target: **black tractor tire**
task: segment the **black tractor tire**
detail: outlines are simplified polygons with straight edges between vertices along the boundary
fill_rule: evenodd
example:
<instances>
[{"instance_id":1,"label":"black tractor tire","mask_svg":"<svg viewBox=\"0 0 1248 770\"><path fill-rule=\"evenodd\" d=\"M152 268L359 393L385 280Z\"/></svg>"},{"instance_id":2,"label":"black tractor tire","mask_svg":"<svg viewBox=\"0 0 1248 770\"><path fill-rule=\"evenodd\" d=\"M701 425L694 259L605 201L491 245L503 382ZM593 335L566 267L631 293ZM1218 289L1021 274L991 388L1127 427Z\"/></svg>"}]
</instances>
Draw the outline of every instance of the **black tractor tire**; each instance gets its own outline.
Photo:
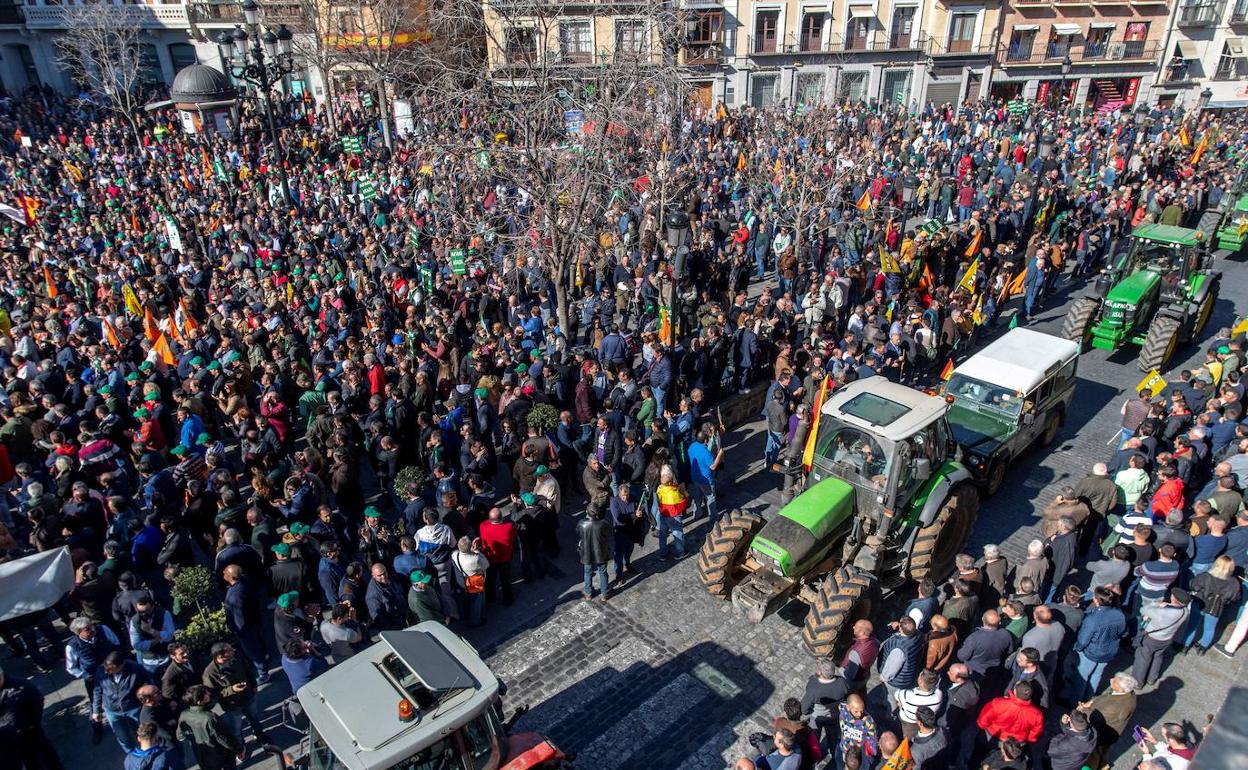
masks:
<instances>
[{"instance_id":1,"label":"black tractor tire","mask_svg":"<svg viewBox=\"0 0 1248 770\"><path fill-rule=\"evenodd\" d=\"M1218 280L1214 278L1206 295L1197 309L1191 333L1191 340L1195 342L1207 326L1217 301L1220 287Z\"/></svg>"},{"instance_id":2,"label":"black tractor tire","mask_svg":"<svg viewBox=\"0 0 1248 770\"><path fill-rule=\"evenodd\" d=\"M735 573L743 555L757 533L761 530L765 522L759 515L734 509L725 514L711 531L700 550L697 567L699 577L709 592L716 597L728 599L739 578Z\"/></svg>"},{"instance_id":3,"label":"black tractor tire","mask_svg":"<svg viewBox=\"0 0 1248 770\"><path fill-rule=\"evenodd\" d=\"M1158 315L1153 320L1139 354L1138 367L1143 372L1155 371L1162 373L1179 345L1182 328L1182 323L1179 319Z\"/></svg>"},{"instance_id":4,"label":"black tractor tire","mask_svg":"<svg viewBox=\"0 0 1248 770\"><path fill-rule=\"evenodd\" d=\"M955 485L931 524L918 530L909 559L908 572L910 579L917 582L927 577L938 583L953 571L955 558L965 546L978 511L980 496L977 488L972 483L965 482Z\"/></svg>"},{"instance_id":5,"label":"black tractor tire","mask_svg":"<svg viewBox=\"0 0 1248 770\"><path fill-rule=\"evenodd\" d=\"M818 585L815 599L806 616L803 632L803 641L809 653L816 658L833 656L848 640L850 630L857 620L869 618L876 602L876 585L873 577L853 566L842 566L825 577Z\"/></svg>"},{"instance_id":6,"label":"black tractor tire","mask_svg":"<svg viewBox=\"0 0 1248 770\"><path fill-rule=\"evenodd\" d=\"M991 496L996 494L1003 485L1008 469L1009 459L1003 456L994 459L990 462L985 474L983 491L985 496Z\"/></svg>"},{"instance_id":7,"label":"black tractor tire","mask_svg":"<svg viewBox=\"0 0 1248 770\"><path fill-rule=\"evenodd\" d=\"M1085 345L1091 336L1091 331L1101 304L1097 299L1090 297L1081 297L1073 301L1063 321L1060 334L1064 338Z\"/></svg>"}]
</instances>

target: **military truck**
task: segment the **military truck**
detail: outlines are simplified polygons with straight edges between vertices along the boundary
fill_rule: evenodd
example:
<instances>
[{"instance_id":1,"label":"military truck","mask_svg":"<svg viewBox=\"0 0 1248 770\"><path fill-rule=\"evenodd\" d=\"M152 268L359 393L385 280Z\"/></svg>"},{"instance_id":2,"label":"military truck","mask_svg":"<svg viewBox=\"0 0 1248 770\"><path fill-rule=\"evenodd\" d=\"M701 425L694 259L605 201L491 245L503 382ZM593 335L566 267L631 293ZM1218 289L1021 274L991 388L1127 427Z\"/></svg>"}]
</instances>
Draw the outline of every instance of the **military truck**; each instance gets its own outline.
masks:
<instances>
[{"instance_id":1,"label":"military truck","mask_svg":"<svg viewBox=\"0 0 1248 770\"><path fill-rule=\"evenodd\" d=\"M991 343L953 370L940 392L952 401L948 417L953 436L963 450L962 460L987 496L1000 490L1010 464L1034 443L1045 447L1053 442L1068 413L1073 395L1080 344L1026 328L1015 328Z\"/></svg>"},{"instance_id":2,"label":"military truck","mask_svg":"<svg viewBox=\"0 0 1248 770\"><path fill-rule=\"evenodd\" d=\"M825 401L820 413L807 489L768 520L753 512L733 510L715 525L698 555L698 574L710 593L728 600L751 622L758 622L794 597L809 605L803 633L805 647L814 656L828 656L845 641L845 633L857 619L868 617L882 593L928 577L938 581L952 571L954 558L965 544L979 507L979 494L968 469L954 458L956 448L946 417L950 407L946 400L874 376L845 385Z\"/></svg>"},{"instance_id":3,"label":"military truck","mask_svg":"<svg viewBox=\"0 0 1248 770\"><path fill-rule=\"evenodd\" d=\"M1180 345L1196 339L1205 329L1216 303L1220 282L1220 271L1214 270L1205 233L1187 228L1148 223L1139 226L1132 232L1129 245L1094 282L1093 292L1072 302L1060 331L1064 338L1101 349L1115 350L1129 343L1141 345L1138 361L1140 371L1163 370Z\"/></svg>"},{"instance_id":4,"label":"military truck","mask_svg":"<svg viewBox=\"0 0 1248 770\"><path fill-rule=\"evenodd\" d=\"M299 689L296 703L308 725L301 756L291 762L282 755L282 765L295 765L308 770L526 770L530 768L567 768L570 758L540 735L529 733L508 735L502 718L500 682L468 643L438 622L425 622L406 630L381 632L381 641L341 663Z\"/></svg>"}]
</instances>

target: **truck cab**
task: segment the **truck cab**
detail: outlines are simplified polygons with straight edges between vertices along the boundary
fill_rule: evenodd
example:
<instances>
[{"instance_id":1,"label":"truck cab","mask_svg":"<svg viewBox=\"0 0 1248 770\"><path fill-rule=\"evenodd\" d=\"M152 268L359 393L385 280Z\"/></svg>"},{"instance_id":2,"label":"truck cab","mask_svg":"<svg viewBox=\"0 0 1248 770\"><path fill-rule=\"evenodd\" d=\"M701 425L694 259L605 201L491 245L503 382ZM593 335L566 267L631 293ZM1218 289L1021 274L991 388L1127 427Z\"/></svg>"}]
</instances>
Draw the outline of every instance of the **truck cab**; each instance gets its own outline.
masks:
<instances>
[{"instance_id":1,"label":"truck cab","mask_svg":"<svg viewBox=\"0 0 1248 770\"><path fill-rule=\"evenodd\" d=\"M963 452L963 461L988 495L995 493L1003 483L1009 463L1035 442L1046 445L1053 440L1068 411L1073 395L1080 344L1025 328L1015 328L954 369L941 391L951 405L948 417L953 436Z\"/></svg>"}]
</instances>

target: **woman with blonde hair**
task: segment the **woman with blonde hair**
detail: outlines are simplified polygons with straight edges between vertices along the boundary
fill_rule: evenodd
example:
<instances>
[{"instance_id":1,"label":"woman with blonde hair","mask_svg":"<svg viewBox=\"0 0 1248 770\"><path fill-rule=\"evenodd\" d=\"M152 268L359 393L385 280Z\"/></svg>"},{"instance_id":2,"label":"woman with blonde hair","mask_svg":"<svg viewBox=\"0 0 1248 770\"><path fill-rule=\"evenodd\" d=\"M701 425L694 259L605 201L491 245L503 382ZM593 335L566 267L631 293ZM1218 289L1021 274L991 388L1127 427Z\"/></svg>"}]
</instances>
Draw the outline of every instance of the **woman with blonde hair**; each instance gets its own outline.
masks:
<instances>
[{"instance_id":1,"label":"woman with blonde hair","mask_svg":"<svg viewBox=\"0 0 1248 770\"><path fill-rule=\"evenodd\" d=\"M656 492L658 528L658 554L661 559L669 559L667 545L668 533L672 535L674 554L674 558L682 558L685 552L684 533L682 517L688 507L689 498L684 486L678 483L671 465L665 464L660 468L659 483Z\"/></svg>"},{"instance_id":2,"label":"woman with blonde hair","mask_svg":"<svg viewBox=\"0 0 1248 770\"><path fill-rule=\"evenodd\" d=\"M1241 592L1240 582L1234 575L1235 561L1225 554L1217 557L1208 571L1198 575L1192 581L1190 590L1193 599L1200 601L1200 614L1193 613L1184 643L1184 650L1190 649L1194 642L1203 655L1217 639L1217 630L1222 616L1228 606L1232 607L1238 602Z\"/></svg>"}]
</instances>

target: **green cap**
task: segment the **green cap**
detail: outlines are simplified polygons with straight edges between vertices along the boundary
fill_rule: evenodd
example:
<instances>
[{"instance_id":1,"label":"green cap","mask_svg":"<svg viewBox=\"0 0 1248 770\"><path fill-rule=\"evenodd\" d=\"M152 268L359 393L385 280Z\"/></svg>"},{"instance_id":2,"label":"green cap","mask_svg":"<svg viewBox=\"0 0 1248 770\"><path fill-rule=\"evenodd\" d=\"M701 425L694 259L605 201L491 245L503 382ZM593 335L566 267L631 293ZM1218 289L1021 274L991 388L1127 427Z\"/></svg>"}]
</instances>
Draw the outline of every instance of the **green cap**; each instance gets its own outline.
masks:
<instances>
[{"instance_id":1,"label":"green cap","mask_svg":"<svg viewBox=\"0 0 1248 770\"><path fill-rule=\"evenodd\" d=\"M311 531L311 527L309 525L299 522L295 522L289 526L288 531L293 535L307 534Z\"/></svg>"},{"instance_id":2,"label":"green cap","mask_svg":"<svg viewBox=\"0 0 1248 770\"><path fill-rule=\"evenodd\" d=\"M271 547L271 551L276 554L283 556L289 556L291 552L291 548L289 544L285 543L277 543Z\"/></svg>"},{"instance_id":3,"label":"green cap","mask_svg":"<svg viewBox=\"0 0 1248 770\"><path fill-rule=\"evenodd\" d=\"M475 396L482 399L487 398L488 394L488 389L481 387L479 387L474 389Z\"/></svg>"},{"instance_id":4,"label":"green cap","mask_svg":"<svg viewBox=\"0 0 1248 770\"><path fill-rule=\"evenodd\" d=\"M137 382L140 378L139 374L135 372L128 373L124 378L126 382Z\"/></svg>"},{"instance_id":5,"label":"green cap","mask_svg":"<svg viewBox=\"0 0 1248 770\"><path fill-rule=\"evenodd\" d=\"M140 419L144 419L150 416L150 411L145 407L140 407L134 411L133 416Z\"/></svg>"},{"instance_id":6,"label":"green cap","mask_svg":"<svg viewBox=\"0 0 1248 770\"><path fill-rule=\"evenodd\" d=\"M179 444L170 449L171 453L175 455L180 457L186 455L188 450L183 444Z\"/></svg>"},{"instance_id":7,"label":"green cap","mask_svg":"<svg viewBox=\"0 0 1248 770\"><path fill-rule=\"evenodd\" d=\"M98 393L102 395L112 395L113 391L112 387L108 385L104 385L98 389Z\"/></svg>"},{"instance_id":8,"label":"green cap","mask_svg":"<svg viewBox=\"0 0 1248 770\"><path fill-rule=\"evenodd\" d=\"M288 609L296 603L299 598L299 593L296 591L291 591L281 595L275 600L278 606L284 609Z\"/></svg>"},{"instance_id":9,"label":"green cap","mask_svg":"<svg viewBox=\"0 0 1248 770\"><path fill-rule=\"evenodd\" d=\"M432 576L428 573L418 569L412 572L410 579L413 585L429 585L432 581Z\"/></svg>"},{"instance_id":10,"label":"green cap","mask_svg":"<svg viewBox=\"0 0 1248 770\"><path fill-rule=\"evenodd\" d=\"M549 468L545 465L538 465L535 470L535 475L540 477L545 475L549 473Z\"/></svg>"},{"instance_id":11,"label":"green cap","mask_svg":"<svg viewBox=\"0 0 1248 770\"><path fill-rule=\"evenodd\" d=\"M523 374L527 373L528 369L528 365L524 363L520 363L514 368L517 373Z\"/></svg>"},{"instance_id":12,"label":"green cap","mask_svg":"<svg viewBox=\"0 0 1248 770\"><path fill-rule=\"evenodd\" d=\"M526 505L534 505L536 502L536 497L532 493L526 492L521 495L521 501Z\"/></svg>"},{"instance_id":13,"label":"green cap","mask_svg":"<svg viewBox=\"0 0 1248 770\"><path fill-rule=\"evenodd\" d=\"M212 439L211 435L206 432L201 432L196 439L196 445L203 445L211 443Z\"/></svg>"},{"instance_id":14,"label":"green cap","mask_svg":"<svg viewBox=\"0 0 1248 770\"><path fill-rule=\"evenodd\" d=\"M193 366L203 366L205 363L205 359L201 356L197 355L191 359L190 364Z\"/></svg>"},{"instance_id":15,"label":"green cap","mask_svg":"<svg viewBox=\"0 0 1248 770\"><path fill-rule=\"evenodd\" d=\"M144 360L138 367L140 371L150 371L154 369L154 365L152 362Z\"/></svg>"},{"instance_id":16,"label":"green cap","mask_svg":"<svg viewBox=\"0 0 1248 770\"><path fill-rule=\"evenodd\" d=\"M365 518L376 519L381 517L382 513L376 506L367 506L364 511Z\"/></svg>"},{"instance_id":17,"label":"green cap","mask_svg":"<svg viewBox=\"0 0 1248 770\"><path fill-rule=\"evenodd\" d=\"M1222 345L1224 346L1219 346L1216 352L1221 355L1229 355L1231 352L1229 346Z\"/></svg>"},{"instance_id":18,"label":"green cap","mask_svg":"<svg viewBox=\"0 0 1248 770\"><path fill-rule=\"evenodd\" d=\"M241 359L241 354L236 351L230 351L224 358L224 363L229 364L233 363Z\"/></svg>"},{"instance_id":19,"label":"green cap","mask_svg":"<svg viewBox=\"0 0 1248 770\"><path fill-rule=\"evenodd\" d=\"M206 369L209 371L216 371L221 369L221 365L219 361L213 360L207 365Z\"/></svg>"}]
</instances>

